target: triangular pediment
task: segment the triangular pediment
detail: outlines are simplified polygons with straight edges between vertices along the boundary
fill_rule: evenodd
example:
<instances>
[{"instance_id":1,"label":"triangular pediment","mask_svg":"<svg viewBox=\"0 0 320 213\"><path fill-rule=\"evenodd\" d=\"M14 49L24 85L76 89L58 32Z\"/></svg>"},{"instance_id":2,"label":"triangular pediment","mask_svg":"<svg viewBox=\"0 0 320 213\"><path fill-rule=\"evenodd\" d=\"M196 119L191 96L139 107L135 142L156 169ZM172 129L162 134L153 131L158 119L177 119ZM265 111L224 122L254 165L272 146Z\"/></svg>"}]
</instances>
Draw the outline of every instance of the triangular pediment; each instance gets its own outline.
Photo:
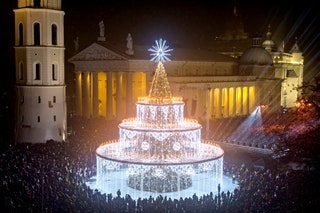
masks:
<instances>
[{"instance_id":1,"label":"triangular pediment","mask_svg":"<svg viewBox=\"0 0 320 213\"><path fill-rule=\"evenodd\" d=\"M120 54L101 45L96 43L93 43L93 44L89 46L72 57L67 61L92 61L111 60L126 60L126 58Z\"/></svg>"}]
</instances>

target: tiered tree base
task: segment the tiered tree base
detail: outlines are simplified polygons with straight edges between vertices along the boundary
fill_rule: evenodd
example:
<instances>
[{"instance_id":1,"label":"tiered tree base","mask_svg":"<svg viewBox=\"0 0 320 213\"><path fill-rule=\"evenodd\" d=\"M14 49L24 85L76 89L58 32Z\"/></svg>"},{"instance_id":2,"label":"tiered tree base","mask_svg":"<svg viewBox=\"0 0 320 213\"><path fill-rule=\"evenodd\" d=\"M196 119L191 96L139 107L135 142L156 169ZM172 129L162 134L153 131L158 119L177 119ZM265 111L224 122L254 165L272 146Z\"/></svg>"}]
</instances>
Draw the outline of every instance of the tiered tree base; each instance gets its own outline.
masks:
<instances>
[{"instance_id":1,"label":"tiered tree base","mask_svg":"<svg viewBox=\"0 0 320 213\"><path fill-rule=\"evenodd\" d=\"M128 175L128 185L132 188L139 190L154 192L173 192L183 190L188 188L192 186L192 180L191 175L185 174L179 174L173 171L169 168L163 167L154 167L143 173L137 173Z\"/></svg>"}]
</instances>

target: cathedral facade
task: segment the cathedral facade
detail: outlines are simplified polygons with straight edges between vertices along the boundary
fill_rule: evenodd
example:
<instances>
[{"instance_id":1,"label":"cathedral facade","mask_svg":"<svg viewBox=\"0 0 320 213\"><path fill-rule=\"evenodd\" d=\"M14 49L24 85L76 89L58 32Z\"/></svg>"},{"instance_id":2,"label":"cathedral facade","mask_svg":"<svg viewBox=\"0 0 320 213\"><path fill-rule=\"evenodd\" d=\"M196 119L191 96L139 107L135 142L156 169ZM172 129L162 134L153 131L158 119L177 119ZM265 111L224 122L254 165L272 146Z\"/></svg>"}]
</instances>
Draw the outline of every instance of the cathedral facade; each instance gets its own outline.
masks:
<instances>
[{"instance_id":1,"label":"cathedral facade","mask_svg":"<svg viewBox=\"0 0 320 213\"><path fill-rule=\"evenodd\" d=\"M173 48L171 60L164 64L173 95L184 97L186 116L200 120L200 121L250 115L258 107L262 107L268 111L277 111L284 107L289 108L294 107L298 94L296 88L302 84L303 74L303 57L296 42L290 53L274 50L274 44L270 37L271 33L269 28L265 40L257 36L250 38L246 35L239 38L229 37L216 40L213 44L213 48L203 49ZM94 42L67 60L74 65L75 83L75 93L73 115L89 118L98 117L104 117L108 119L121 119L135 114L135 103L140 96L146 96L150 86L156 64L150 60L150 53L148 49L152 46L138 46L127 42L127 48L121 48L110 45L106 39L102 39L103 34ZM133 42L132 35L129 42Z\"/></svg>"}]
</instances>

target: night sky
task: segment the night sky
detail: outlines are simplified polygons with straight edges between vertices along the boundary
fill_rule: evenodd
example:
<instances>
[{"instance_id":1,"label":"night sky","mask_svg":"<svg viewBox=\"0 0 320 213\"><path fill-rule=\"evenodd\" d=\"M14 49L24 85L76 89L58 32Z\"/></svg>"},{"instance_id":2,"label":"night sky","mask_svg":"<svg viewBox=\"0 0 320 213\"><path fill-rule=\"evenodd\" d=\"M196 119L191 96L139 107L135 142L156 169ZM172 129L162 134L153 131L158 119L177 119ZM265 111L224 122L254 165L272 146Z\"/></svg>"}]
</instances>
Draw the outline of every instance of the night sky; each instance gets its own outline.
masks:
<instances>
[{"instance_id":1,"label":"night sky","mask_svg":"<svg viewBox=\"0 0 320 213\"><path fill-rule=\"evenodd\" d=\"M65 12L65 36L66 58L73 52L73 39L78 35L80 39L80 49L96 41L99 34L99 28L98 23L103 19L106 29L105 34L108 42L113 43L126 42L127 33L132 33L134 44L147 45L153 45L155 39L163 38L173 45L197 47L205 47L208 41L224 33L227 17L232 15L232 5L237 4L243 21L245 31L250 35L257 34L264 36L270 23L274 40L278 46L284 40L286 52L290 50L297 36L299 46L305 58L305 79L310 80L315 74L319 75L320 65L320 14L314 1L277 1L273 0L259 1L231 1L222 0L209 2L200 0L154 1L147 3L143 1L118 1L96 0L85 1L73 0L62 0L62 8ZM14 106L14 48L14 16L13 9L17 7L17 0L0 0L0 15L1 27L0 36L1 40L0 48L2 83L0 87L0 114L1 130L0 143L11 137Z\"/></svg>"},{"instance_id":2,"label":"night sky","mask_svg":"<svg viewBox=\"0 0 320 213\"><path fill-rule=\"evenodd\" d=\"M63 9L66 13L65 17L66 45L68 45L69 37L79 36L83 44L94 42L99 32L98 24L102 19L105 23L107 40L117 42L124 41L128 32L132 34L135 43L144 44L152 44L156 38L162 37L171 43L178 43L183 46L196 45L205 46L208 40L212 39L224 33L226 23L228 17L232 16L234 3L239 7L239 14L243 20L245 32L252 34L258 34L264 36L270 23L273 36L278 39L281 44L283 39L290 49L296 37L300 37L305 36L301 40L305 39L310 42L312 39L309 34L319 33L316 27L319 16L312 3L302 6L294 2L288 3L290 1L276 1L272 0L268 1L254 3L251 1L204 1L200 0L186 1L152 1L149 3L136 3L140 1L125 1L125 3L110 3L110 1L96 0L91 0L89 5L84 3L73 0L64 1ZM301 45L305 47L304 41L300 41Z\"/></svg>"}]
</instances>

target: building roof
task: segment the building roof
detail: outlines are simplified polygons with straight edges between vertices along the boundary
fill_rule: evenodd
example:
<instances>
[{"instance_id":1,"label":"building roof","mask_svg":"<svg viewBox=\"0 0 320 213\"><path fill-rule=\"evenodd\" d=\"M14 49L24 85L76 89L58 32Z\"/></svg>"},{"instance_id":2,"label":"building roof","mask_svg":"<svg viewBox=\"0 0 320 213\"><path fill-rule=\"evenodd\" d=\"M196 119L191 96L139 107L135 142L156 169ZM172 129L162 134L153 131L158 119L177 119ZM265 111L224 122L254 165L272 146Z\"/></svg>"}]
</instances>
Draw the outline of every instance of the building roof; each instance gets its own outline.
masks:
<instances>
[{"instance_id":1,"label":"building roof","mask_svg":"<svg viewBox=\"0 0 320 213\"><path fill-rule=\"evenodd\" d=\"M241 65L269 65L273 64L273 60L271 55L270 54L266 49L261 46L261 38L259 37L253 37L252 40L252 46L246 50L245 50L243 54L240 58L240 61L239 61Z\"/></svg>"},{"instance_id":2,"label":"building roof","mask_svg":"<svg viewBox=\"0 0 320 213\"><path fill-rule=\"evenodd\" d=\"M209 49L201 48L193 48L173 47L169 47L173 49L171 53L170 59L173 61L212 61L231 62L235 60L231 58L220 53L215 50L217 49L207 48ZM124 46L123 47L119 46L116 47L111 45L106 42L99 42L97 43L120 54L124 56L130 60L130 59L137 60L150 60L151 58L150 53L152 53L147 50L152 46L140 45L134 45L133 43L133 49L134 53L133 55L129 55L125 53L126 50Z\"/></svg>"},{"instance_id":3,"label":"building roof","mask_svg":"<svg viewBox=\"0 0 320 213\"><path fill-rule=\"evenodd\" d=\"M152 53L147 50L152 46L140 45L133 45L133 55L126 54L126 48L123 43L123 45L113 45L105 41L99 41L95 42L77 53L69 59L70 62L73 61L89 60L93 61L98 60L109 60L114 58L112 57L99 57L97 59L97 54L92 53L100 52L100 56L102 51L108 51L108 56L112 54L117 58L121 58L124 60L150 60L152 57L149 55ZM173 49L169 58L173 61L205 61L228 62L236 62L237 60L229 56L223 54L219 52L220 48L189 48L173 47L169 47ZM93 57L88 58L89 54ZM107 54L103 54L104 56Z\"/></svg>"},{"instance_id":4,"label":"building roof","mask_svg":"<svg viewBox=\"0 0 320 213\"><path fill-rule=\"evenodd\" d=\"M264 48L258 47L254 47L246 50L240 58L240 61L239 61L241 65L271 65L273 62L272 57Z\"/></svg>"}]
</instances>

